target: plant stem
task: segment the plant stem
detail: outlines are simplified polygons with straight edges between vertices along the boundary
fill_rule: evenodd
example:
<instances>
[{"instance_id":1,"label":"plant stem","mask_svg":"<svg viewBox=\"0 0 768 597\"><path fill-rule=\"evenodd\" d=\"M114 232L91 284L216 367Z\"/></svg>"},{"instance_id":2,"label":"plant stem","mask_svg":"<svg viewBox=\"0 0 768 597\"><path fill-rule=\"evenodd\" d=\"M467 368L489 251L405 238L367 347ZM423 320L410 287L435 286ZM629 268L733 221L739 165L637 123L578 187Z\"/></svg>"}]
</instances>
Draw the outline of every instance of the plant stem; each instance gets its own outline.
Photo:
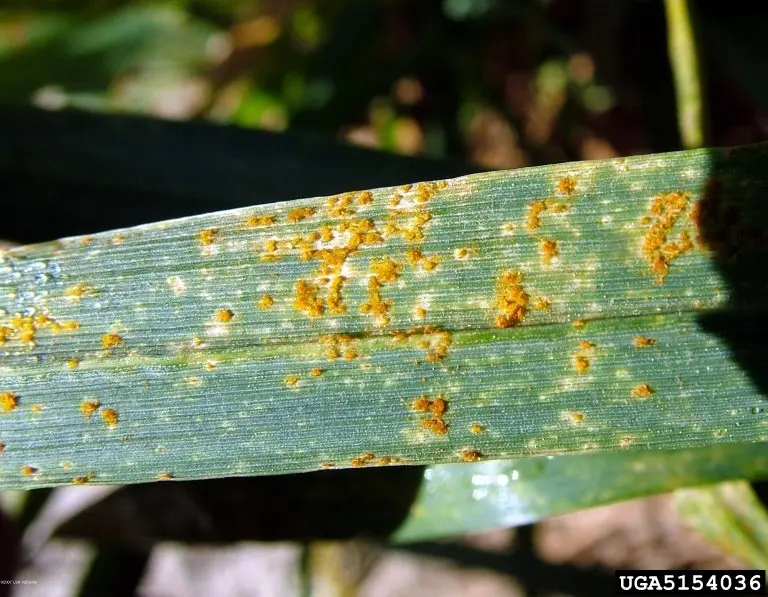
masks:
<instances>
[{"instance_id":1,"label":"plant stem","mask_svg":"<svg viewBox=\"0 0 768 597\"><path fill-rule=\"evenodd\" d=\"M691 16L692 8L688 0L665 0L665 5L667 20L669 56L675 85L679 128L683 147L690 149L702 147L705 143L704 93L700 75L699 60L697 53L696 34Z\"/></svg>"}]
</instances>

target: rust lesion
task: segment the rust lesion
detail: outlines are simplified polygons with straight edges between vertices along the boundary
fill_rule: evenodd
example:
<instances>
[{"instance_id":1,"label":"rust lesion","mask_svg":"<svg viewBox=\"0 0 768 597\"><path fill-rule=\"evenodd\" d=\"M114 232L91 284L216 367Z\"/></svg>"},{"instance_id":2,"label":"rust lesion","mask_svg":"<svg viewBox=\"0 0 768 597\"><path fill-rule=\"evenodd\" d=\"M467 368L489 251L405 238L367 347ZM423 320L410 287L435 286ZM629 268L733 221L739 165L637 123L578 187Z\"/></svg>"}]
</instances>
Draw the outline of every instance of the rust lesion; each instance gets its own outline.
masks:
<instances>
[{"instance_id":1,"label":"rust lesion","mask_svg":"<svg viewBox=\"0 0 768 597\"><path fill-rule=\"evenodd\" d=\"M522 285L523 275L518 271L507 270L501 273L497 281L496 290L496 307L498 312L495 323L497 328L505 328L514 327L521 324L527 315L530 297Z\"/></svg>"},{"instance_id":2,"label":"rust lesion","mask_svg":"<svg viewBox=\"0 0 768 597\"><path fill-rule=\"evenodd\" d=\"M8 413L13 411L19 406L20 400L18 396L13 392L8 391L0 393L0 407L4 413Z\"/></svg>"},{"instance_id":3,"label":"rust lesion","mask_svg":"<svg viewBox=\"0 0 768 597\"><path fill-rule=\"evenodd\" d=\"M673 261L695 247L687 230L683 230L673 239L669 238L673 229L689 206L690 200L690 194L686 192L673 191L656 195L651 202L650 213L644 221L651 224L643 240L642 252L652 271L655 276L654 283L658 285L662 284L669 273L669 265Z\"/></svg>"}]
</instances>

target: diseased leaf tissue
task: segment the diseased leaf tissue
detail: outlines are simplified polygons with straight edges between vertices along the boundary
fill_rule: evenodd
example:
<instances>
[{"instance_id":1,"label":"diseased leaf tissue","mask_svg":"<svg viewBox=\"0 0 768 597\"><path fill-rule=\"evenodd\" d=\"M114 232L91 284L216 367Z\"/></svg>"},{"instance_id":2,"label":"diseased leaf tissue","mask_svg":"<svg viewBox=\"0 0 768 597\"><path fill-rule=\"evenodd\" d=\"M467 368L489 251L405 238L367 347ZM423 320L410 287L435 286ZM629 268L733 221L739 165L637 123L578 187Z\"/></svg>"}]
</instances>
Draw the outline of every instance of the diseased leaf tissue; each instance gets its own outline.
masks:
<instances>
[{"instance_id":1,"label":"diseased leaf tissue","mask_svg":"<svg viewBox=\"0 0 768 597\"><path fill-rule=\"evenodd\" d=\"M702 214L712 210L714 184L709 172L710 154L702 151L482 174L211 214L9 250L0 261L0 487L25 487L73 483L119 483L302 471L333 467L431 463L584 451L705 445L719 441L766 441L762 397L717 338L698 329L696 314L727 305L728 291L701 231Z\"/></svg>"}]
</instances>

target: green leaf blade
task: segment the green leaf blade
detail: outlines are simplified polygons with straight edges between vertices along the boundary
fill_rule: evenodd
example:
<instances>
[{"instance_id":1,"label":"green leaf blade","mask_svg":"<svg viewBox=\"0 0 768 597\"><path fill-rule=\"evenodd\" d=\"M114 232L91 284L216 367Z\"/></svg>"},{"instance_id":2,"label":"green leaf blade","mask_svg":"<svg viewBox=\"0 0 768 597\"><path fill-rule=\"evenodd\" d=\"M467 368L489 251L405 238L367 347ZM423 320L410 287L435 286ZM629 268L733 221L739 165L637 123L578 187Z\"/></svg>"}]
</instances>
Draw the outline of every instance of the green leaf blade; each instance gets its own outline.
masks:
<instances>
[{"instance_id":1,"label":"green leaf blade","mask_svg":"<svg viewBox=\"0 0 768 597\"><path fill-rule=\"evenodd\" d=\"M707 150L474 175L445 182L312 199L209 214L15 249L3 254L0 281L4 342L0 356L0 389L19 404L0 414L0 487L28 487L77 482L128 483L171 477L182 479L297 472L325 467L433 463L584 452L678 448L767 440L764 395L731 354L727 342L701 327L700 315L727 307L732 292L715 255L696 244L695 206L706 199L715 164L726 154ZM718 176L734 198L752 197L766 184L738 185L745 170L764 159L765 146L741 150L742 160ZM653 255L647 248L654 225L664 229ZM651 346L635 347L635 337L652 337ZM91 414L80 409L86 401L99 401ZM433 413L439 399L447 401L446 413ZM685 204L670 218L675 200Z\"/></svg>"}]
</instances>

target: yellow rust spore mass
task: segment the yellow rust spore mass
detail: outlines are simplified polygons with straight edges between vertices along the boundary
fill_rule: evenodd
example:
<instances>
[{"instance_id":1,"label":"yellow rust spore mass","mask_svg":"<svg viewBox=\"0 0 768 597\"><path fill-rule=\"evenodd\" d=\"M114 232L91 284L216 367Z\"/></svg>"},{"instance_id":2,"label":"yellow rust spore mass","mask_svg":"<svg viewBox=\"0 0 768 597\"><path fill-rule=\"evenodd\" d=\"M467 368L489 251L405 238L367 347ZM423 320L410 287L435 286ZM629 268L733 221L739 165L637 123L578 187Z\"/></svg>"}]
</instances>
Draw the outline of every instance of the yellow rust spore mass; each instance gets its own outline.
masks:
<instances>
[{"instance_id":1,"label":"yellow rust spore mass","mask_svg":"<svg viewBox=\"0 0 768 597\"><path fill-rule=\"evenodd\" d=\"M17 408L19 403L19 399L17 395L12 392L2 392L0 395L0 407L3 412L7 413L12 411Z\"/></svg>"},{"instance_id":2,"label":"yellow rust spore mass","mask_svg":"<svg viewBox=\"0 0 768 597\"><path fill-rule=\"evenodd\" d=\"M688 207L691 196L687 193L676 191L667 193L661 193L653 198L650 208L650 216L647 221L652 222L643 240L642 252L652 271L655 275L654 283L661 285L669 272L669 264L681 255L694 248L688 231L682 230L673 241L669 238L674 227Z\"/></svg>"},{"instance_id":3,"label":"yellow rust spore mass","mask_svg":"<svg viewBox=\"0 0 768 597\"><path fill-rule=\"evenodd\" d=\"M495 323L497 328L507 328L516 326L522 323L528 313L529 296L522 286L522 273L515 271L505 271L498 277L496 292L497 292L496 307L498 312Z\"/></svg>"}]
</instances>

